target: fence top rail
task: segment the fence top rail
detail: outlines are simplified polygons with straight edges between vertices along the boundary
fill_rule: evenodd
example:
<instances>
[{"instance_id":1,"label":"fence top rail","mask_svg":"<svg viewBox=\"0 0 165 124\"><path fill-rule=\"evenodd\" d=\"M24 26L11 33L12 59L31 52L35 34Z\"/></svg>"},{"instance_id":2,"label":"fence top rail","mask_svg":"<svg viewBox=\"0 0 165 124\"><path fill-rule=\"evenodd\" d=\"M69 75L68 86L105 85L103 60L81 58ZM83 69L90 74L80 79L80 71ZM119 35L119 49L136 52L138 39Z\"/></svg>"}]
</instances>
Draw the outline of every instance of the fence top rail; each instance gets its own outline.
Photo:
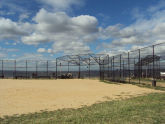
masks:
<instances>
[{"instance_id":1,"label":"fence top rail","mask_svg":"<svg viewBox=\"0 0 165 124\"><path fill-rule=\"evenodd\" d=\"M125 52L123 52L119 54L112 56L109 57L112 59L114 58L112 57L119 57L121 54L121 56L126 55L129 53L134 52L140 51L148 48L153 48L153 46L158 46L164 44L165 46L165 42L161 42L163 43L154 44L147 46L137 49L133 50L129 50Z\"/></svg>"},{"instance_id":2,"label":"fence top rail","mask_svg":"<svg viewBox=\"0 0 165 124\"><path fill-rule=\"evenodd\" d=\"M56 58L57 61L62 63L63 62L68 62L74 64L80 65L81 64L87 64L87 65L92 63L99 64L101 64L99 63L107 57L109 56L106 54L99 54L89 53L87 54L83 54L71 55L67 55L60 57Z\"/></svg>"},{"instance_id":3,"label":"fence top rail","mask_svg":"<svg viewBox=\"0 0 165 124\"><path fill-rule=\"evenodd\" d=\"M0 61L23 61L27 62L25 61L36 62L41 62L39 61L44 62L51 61L52 62L56 62L56 59L52 60L54 59L50 60L52 59L39 60L25 59L0 59Z\"/></svg>"}]
</instances>

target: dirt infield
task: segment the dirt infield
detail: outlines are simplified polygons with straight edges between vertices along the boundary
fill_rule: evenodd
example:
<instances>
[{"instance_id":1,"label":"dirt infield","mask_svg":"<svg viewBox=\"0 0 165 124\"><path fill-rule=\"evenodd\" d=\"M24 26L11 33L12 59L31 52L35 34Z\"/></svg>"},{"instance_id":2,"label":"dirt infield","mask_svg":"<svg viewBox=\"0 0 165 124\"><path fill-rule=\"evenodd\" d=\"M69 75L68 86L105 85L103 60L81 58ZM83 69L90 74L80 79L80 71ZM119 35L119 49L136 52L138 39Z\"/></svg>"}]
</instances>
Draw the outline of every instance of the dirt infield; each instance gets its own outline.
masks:
<instances>
[{"instance_id":1,"label":"dirt infield","mask_svg":"<svg viewBox=\"0 0 165 124\"><path fill-rule=\"evenodd\" d=\"M91 105L98 102L117 99L122 99L129 98L129 97L141 95L153 92L160 92L151 89L141 88L133 85L125 84L108 84L101 82L97 80L77 80L79 79L69 80L20 80L6 79L2 79L4 80L0 80L0 116L18 114L28 113L31 112L38 112L41 110L54 110L64 108L76 108L81 107L85 105Z\"/></svg>"}]
</instances>

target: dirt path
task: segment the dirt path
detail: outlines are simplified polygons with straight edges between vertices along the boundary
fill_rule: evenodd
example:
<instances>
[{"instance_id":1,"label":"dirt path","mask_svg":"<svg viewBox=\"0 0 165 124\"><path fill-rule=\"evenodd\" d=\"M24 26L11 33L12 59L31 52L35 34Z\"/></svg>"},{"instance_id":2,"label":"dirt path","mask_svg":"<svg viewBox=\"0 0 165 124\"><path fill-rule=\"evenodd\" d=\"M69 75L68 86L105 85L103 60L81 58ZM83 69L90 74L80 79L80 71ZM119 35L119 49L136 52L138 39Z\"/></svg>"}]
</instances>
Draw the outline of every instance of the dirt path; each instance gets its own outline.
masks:
<instances>
[{"instance_id":1,"label":"dirt path","mask_svg":"<svg viewBox=\"0 0 165 124\"><path fill-rule=\"evenodd\" d=\"M64 108L76 108L80 107L84 105L91 105L98 102L117 99L122 99L129 98L129 97L141 95L153 92L160 92L151 89L141 88L133 85L127 84L108 84L101 82L97 80L85 80L87 79L81 80L76 79L72 80L21 80L3 79L5 80L0 80L0 116L18 114L20 114L32 112L38 112L41 110L54 110Z\"/></svg>"}]
</instances>

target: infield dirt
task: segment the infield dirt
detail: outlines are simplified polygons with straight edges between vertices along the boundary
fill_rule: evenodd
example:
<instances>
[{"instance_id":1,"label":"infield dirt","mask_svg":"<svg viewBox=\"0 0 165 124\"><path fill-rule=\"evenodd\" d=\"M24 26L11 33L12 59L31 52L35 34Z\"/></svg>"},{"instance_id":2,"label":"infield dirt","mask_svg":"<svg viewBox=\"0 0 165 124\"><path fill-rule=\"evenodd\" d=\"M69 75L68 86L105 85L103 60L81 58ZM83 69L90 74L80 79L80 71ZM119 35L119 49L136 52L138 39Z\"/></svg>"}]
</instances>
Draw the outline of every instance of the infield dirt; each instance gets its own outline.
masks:
<instances>
[{"instance_id":1,"label":"infield dirt","mask_svg":"<svg viewBox=\"0 0 165 124\"><path fill-rule=\"evenodd\" d=\"M162 92L151 89L143 88L134 85L128 84L109 84L101 82L98 80L77 79L61 80L21 80L5 79L1 79L0 82L0 116L18 114L25 114L34 112L38 112L42 110L46 110L50 111L65 108L77 108L81 107L85 105L89 106L95 103L119 99L124 99L137 96L155 92Z\"/></svg>"}]
</instances>

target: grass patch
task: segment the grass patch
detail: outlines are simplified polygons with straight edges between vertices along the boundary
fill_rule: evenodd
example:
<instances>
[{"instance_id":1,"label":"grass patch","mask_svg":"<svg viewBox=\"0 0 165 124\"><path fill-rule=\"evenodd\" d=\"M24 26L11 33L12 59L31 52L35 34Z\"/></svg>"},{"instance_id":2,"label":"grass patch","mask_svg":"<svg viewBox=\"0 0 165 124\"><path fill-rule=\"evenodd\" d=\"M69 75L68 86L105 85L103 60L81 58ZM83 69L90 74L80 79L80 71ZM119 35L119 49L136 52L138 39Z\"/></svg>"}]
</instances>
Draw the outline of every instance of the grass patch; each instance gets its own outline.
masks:
<instances>
[{"instance_id":1,"label":"grass patch","mask_svg":"<svg viewBox=\"0 0 165 124\"><path fill-rule=\"evenodd\" d=\"M131 84L141 87L149 88L157 90L165 91L165 87L158 86L154 87L150 84L144 83L140 83L140 84L135 82L131 82Z\"/></svg>"},{"instance_id":2,"label":"grass patch","mask_svg":"<svg viewBox=\"0 0 165 124\"><path fill-rule=\"evenodd\" d=\"M139 80L143 81L147 81L151 82L152 80L152 78L142 78ZM156 79L157 82L165 83L165 80Z\"/></svg>"},{"instance_id":3,"label":"grass patch","mask_svg":"<svg viewBox=\"0 0 165 124\"><path fill-rule=\"evenodd\" d=\"M141 83L136 82L132 81L130 83L126 81L122 84L130 84L135 85L141 87L153 89L158 90L165 91L165 87L158 86L154 87L150 84L141 82ZM118 84L119 85L123 83L113 82L106 80L101 80L101 82L102 82L110 84Z\"/></svg>"},{"instance_id":4,"label":"grass patch","mask_svg":"<svg viewBox=\"0 0 165 124\"><path fill-rule=\"evenodd\" d=\"M76 109L65 109L53 111L42 111L39 113L33 113L25 115L5 116L7 117L1 118L0 119L0 124L32 124L30 123L37 124L41 124L62 123L84 123L88 124L93 123L103 123L120 124L118 123L127 124L132 124L141 123L148 124L165 123L165 93L153 93L155 94L150 94L145 96L141 96L124 100L113 101L105 102L93 105L88 107L86 106L82 108Z\"/></svg>"}]
</instances>

